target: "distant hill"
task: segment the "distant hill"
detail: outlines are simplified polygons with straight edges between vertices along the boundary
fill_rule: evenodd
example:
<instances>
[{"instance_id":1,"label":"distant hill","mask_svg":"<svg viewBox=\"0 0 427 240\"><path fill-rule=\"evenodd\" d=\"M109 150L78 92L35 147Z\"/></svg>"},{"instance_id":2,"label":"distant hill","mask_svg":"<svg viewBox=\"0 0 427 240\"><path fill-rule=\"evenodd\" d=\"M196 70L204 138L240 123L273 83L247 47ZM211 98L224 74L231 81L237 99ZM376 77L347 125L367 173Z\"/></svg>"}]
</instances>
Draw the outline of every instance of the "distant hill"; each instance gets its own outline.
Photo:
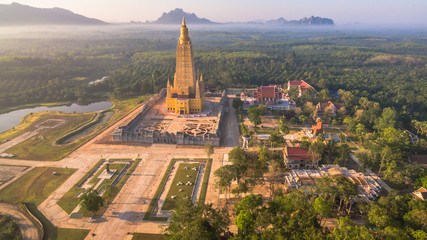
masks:
<instances>
[{"instance_id":1,"label":"distant hill","mask_svg":"<svg viewBox=\"0 0 427 240\"><path fill-rule=\"evenodd\" d=\"M0 25L42 25L46 24L67 25L93 25L108 24L103 21L91 18L86 17L72 12L68 10L60 8L51 8L47 9L41 8L37 8L17 3L13 3L9 5L5 4L0 4Z\"/></svg>"},{"instance_id":2,"label":"distant hill","mask_svg":"<svg viewBox=\"0 0 427 240\"><path fill-rule=\"evenodd\" d=\"M276 25L334 25L334 21L332 19L326 18L310 16L309 18L305 17L299 20L289 20L289 21L283 18L281 18L274 20L270 20L263 22L251 22L254 23L273 24Z\"/></svg>"},{"instance_id":3,"label":"distant hill","mask_svg":"<svg viewBox=\"0 0 427 240\"><path fill-rule=\"evenodd\" d=\"M186 23L193 24L215 24L215 23L205 18L201 18L197 17L194 13L187 13L182 10L184 9L176 8L177 9L169 11L168 13L164 12L161 17L150 23L161 24L181 24L183 16L185 19Z\"/></svg>"}]
</instances>

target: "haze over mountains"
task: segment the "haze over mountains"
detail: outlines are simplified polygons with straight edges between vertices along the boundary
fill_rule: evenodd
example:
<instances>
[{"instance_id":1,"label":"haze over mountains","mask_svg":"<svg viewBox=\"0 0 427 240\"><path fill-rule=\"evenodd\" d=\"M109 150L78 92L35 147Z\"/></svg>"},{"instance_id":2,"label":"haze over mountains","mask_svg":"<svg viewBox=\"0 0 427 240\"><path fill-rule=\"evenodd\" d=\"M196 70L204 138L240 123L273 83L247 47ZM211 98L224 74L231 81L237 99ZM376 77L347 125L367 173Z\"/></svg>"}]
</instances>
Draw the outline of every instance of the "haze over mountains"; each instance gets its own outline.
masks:
<instances>
[{"instance_id":1,"label":"haze over mountains","mask_svg":"<svg viewBox=\"0 0 427 240\"><path fill-rule=\"evenodd\" d=\"M28 25L105 25L109 23L96 19L83 16L62 8L38 8L20 4L18 3L13 3L11 4L0 4L0 25L5 26ZM166 13L165 11L156 21L145 23L152 24L180 24L182 20L182 16L186 18L186 22L190 24L226 24L224 23L217 23L205 18L199 18L196 14L184 12L184 9L177 8ZM317 17L312 17L308 18L303 18L299 20L292 20L288 21L283 18L275 19L277 20L259 21L243 22L238 24L256 24L279 25L335 25L332 19Z\"/></svg>"},{"instance_id":2,"label":"haze over mountains","mask_svg":"<svg viewBox=\"0 0 427 240\"><path fill-rule=\"evenodd\" d=\"M197 17L194 13L187 13L183 11L183 9L177 8L167 13L163 13L161 17L152 23L161 24L177 24L181 22L183 17L185 17L187 23L196 24L219 24L209 20L205 18L201 18ZM275 20L261 21L254 21L242 23L243 24L247 23L254 24L263 24L286 25L288 24L293 25L334 25L333 19L310 16L309 18L305 17L299 20L291 20L289 21L283 18L283 17Z\"/></svg>"},{"instance_id":3,"label":"haze over mountains","mask_svg":"<svg viewBox=\"0 0 427 240\"><path fill-rule=\"evenodd\" d=\"M108 24L98 19L90 18L86 17L72 12L68 10L60 8L51 8L47 9L41 8L37 8L17 3L13 3L9 5L5 4L0 4L0 25L42 25L47 24L70 25L101 25Z\"/></svg>"}]
</instances>

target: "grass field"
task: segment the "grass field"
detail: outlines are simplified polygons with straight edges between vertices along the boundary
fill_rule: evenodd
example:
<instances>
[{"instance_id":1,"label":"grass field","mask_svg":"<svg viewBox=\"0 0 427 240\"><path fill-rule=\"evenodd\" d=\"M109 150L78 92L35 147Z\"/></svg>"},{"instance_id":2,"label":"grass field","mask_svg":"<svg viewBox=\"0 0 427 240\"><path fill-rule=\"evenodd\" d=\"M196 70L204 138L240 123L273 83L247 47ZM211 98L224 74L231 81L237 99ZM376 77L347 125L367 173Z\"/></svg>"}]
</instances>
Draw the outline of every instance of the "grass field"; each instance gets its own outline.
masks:
<instances>
[{"instance_id":1,"label":"grass field","mask_svg":"<svg viewBox=\"0 0 427 240\"><path fill-rule=\"evenodd\" d=\"M96 113L72 113L50 112L40 112L27 115L19 125L11 129L0 134L0 142L6 139L12 139L26 132L35 130L37 124L49 119L63 119L68 122L52 129L44 129L36 136L20 143L7 150L8 153L15 154L18 159L32 160L51 161L59 160L66 156L72 151L83 144L92 137L95 133L84 136L77 140L69 144L65 144L61 146L53 146L52 143L69 133L86 124L93 119ZM119 99L109 99L113 104L114 117L113 115L106 125L105 123L95 131L97 133L105 129L109 124L114 122L124 116L136 107L151 97L151 95L142 96Z\"/></svg>"},{"instance_id":2,"label":"grass field","mask_svg":"<svg viewBox=\"0 0 427 240\"><path fill-rule=\"evenodd\" d=\"M102 162L106 160L104 159L100 159L80 180L62 197L57 201L57 204L65 211L69 214L71 213L78 204L79 202L77 198L75 198L75 195L80 191L84 189L79 187L79 186L101 163Z\"/></svg>"},{"instance_id":3,"label":"grass field","mask_svg":"<svg viewBox=\"0 0 427 240\"><path fill-rule=\"evenodd\" d=\"M31 202L38 205L42 202L56 189L72 175L76 171L75 169L55 168L41 167L39 168L35 168L30 171L11 184L6 187L0 191L0 201L3 201L14 204L17 204L21 202ZM52 175L53 171L57 173L57 175Z\"/></svg>"},{"instance_id":4,"label":"grass field","mask_svg":"<svg viewBox=\"0 0 427 240\"><path fill-rule=\"evenodd\" d=\"M117 113L113 116L113 120L117 120L125 115L142 103L152 97L152 95L147 95L143 96L134 97L122 98L111 98L110 100L113 104L113 108L116 112Z\"/></svg>"},{"instance_id":5,"label":"grass field","mask_svg":"<svg viewBox=\"0 0 427 240\"><path fill-rule=\"evenodd\" d=\"M162 235L161 234L157 234L141 233L133 233L133 237L132 240L162 240L164 239Z\"/></svg>"},{"instance_id":6,"label":"grass field","mask_svg":"<svg viewBox=\"0 0 427 240\"><path fill-rule=\"evenodd\" d=\"M258 134L270 134L274 133L275 129L271 128L255 128L254 131Z\"/></svg>"},{"instance_id":7,"label":"grass field","mask_svg":"<svg viewBox=\"0 0 427 240\"><path fill-rule=\"evenodd\" d=\"M53 160L58 160L66 156L73 150L84 142L87 138L84 137L73 143L61 146L53 146L53 142L60 138L67 133L90 121L95 115L95 113L70 113L48 112L44 112L37 121L33 122L30 128L21 131L23 132L29 130L39 123L48 119L61 119L66 121L65 123L55 128L46 128L41 130L39 134L32 138L30 138L8 149L7 152L15 154L19 159L40 160L52 161Z\"/></svg>"},{"instance_id":8,"label":"grass field","mask_svg":"<svg viewBox=\"0 0 427 240\"><path fill-rule=\"evenodd\" d=\"M177 203L178 199L187 198L191 198L193 190L195 186L195 183L198 171L200 167L200 163L180 163L177 170L164 203L161 210L170 210L175 208ZM194 184L188 186L185 184L189 181ZM196 166L197 171L191 170ZM176 196L175 200L171 198L172 196ZM176 185L180 182L182 182L182 185ZM179 192L180 189L183 189L183 191ZM183 169L188 166L188 169Z\"/></svg>"},{"instance_id":9,"label":"grass field","mask_svg":"<svg viewBox=\"0 0 427 240\"><path fill-rule=\"evenodd\" d=\"M137 166L141 160L142 159L136 159L129 168L126 172L125 174L122 178L117 184L116 187L120 190ZM107 209L108 205L115 197L114 195L111 199L106 199L106 202L108 202L108 204L104 204L104 206L100 207L100 208L95 214L97 216L98 216L102 215L105 210ZM83 213L85 217L92 216L93 214L93 213L85 211L84 209L80 209L79 213L80 212ZM110 164L110 168L112 169L112 167L111 166L115 164ZM118 173L122 170L116 172L116 174L120 174ZM105 180L103 184L107 184L105 182ZM123 164L118 164L121 165L125 165Z\"/></svg>"},{"instance_id":10,"label":"grass field","mask_svg":"<svg viewBox=\"0 0 427 240\"><path fill-rule=\"evenodd\" d=\"M76 196L79 192L84 191L84 189L77 186L73 186L68 192L57 201L57 203L63 210L69 214L76 208L80 201L79 200ZM110 169L117 169L117 170L112 179L106 180L100 185L98 189L104 185L107 185L112 183L125 166L125 164L110 164ZM104 166L105 167L101 168L91 180L90 182L94 184L94 187L99 180L100 180L98 177L106 167ZM96 181L94 180L97 179Z\"/></svg>"},{"instance_id":11,"label":"grass field","mask_svg":"<svg viewBox=\"0 0 427 240\"><path fill-rule=\"evenodd\" d=\"M90 231L91 230L83 229L75 229L63 228L59 228L57 231L57 239L60 240L81 240L85 239L85 238Z\"/></svg>"},{"instance_id":12,"label":"grass field","mask_svg":"<svg viewBox=\"0 0 427 240\"><path fill-rule=\"evenodd\" d=\"M46 114L42 112L31 114L30 114L26 116L26 117L22 119L20 124L4 132L0 133L0 142L1 142L6 139L10 140L20 135L21 135L27 131L32 131L36 129L35 125L44 121L48 119L42 115Z\"/></svg>"},{"instance_id":13,"label":"grass field","mask_svg":"<svg viewBox=\"0 0 427 240\"><path fill-rule=\"evenodd\" d=\"M59 205L63 210L69 214L76 208L79 203L79 199L75 197L79 192L85 190L82 188L80 188L76 186L73 186L68 192L57 201L57 205Z\"/></svg>"}]
</instances>

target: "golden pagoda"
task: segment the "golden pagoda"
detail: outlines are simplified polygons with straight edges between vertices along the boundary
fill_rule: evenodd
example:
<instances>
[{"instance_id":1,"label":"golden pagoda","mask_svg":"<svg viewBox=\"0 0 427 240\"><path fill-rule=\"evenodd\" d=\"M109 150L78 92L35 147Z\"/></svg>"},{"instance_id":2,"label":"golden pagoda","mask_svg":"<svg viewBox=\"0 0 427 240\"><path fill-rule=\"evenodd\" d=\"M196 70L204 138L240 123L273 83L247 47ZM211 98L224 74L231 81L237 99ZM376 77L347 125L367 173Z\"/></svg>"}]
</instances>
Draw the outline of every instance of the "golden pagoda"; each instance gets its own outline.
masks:
<instances>
[{"instance_id":1,"label":"golden pagoda","mask_svg":"<svg viewBox=\"0 0 427 240\"><path fill-rule=\"evenodd\" d=\"M167 110L179 114L200 113L204 106L204 86L202 76L200 76L200 80L197 80L195 71L193 54L191 42L188 34L188 30L184 17L177 46L176 61L176 71L174 76L173 85L171 85L169 79L167 83L167 95L166 100Z\"/></svg>"}]
</instances>

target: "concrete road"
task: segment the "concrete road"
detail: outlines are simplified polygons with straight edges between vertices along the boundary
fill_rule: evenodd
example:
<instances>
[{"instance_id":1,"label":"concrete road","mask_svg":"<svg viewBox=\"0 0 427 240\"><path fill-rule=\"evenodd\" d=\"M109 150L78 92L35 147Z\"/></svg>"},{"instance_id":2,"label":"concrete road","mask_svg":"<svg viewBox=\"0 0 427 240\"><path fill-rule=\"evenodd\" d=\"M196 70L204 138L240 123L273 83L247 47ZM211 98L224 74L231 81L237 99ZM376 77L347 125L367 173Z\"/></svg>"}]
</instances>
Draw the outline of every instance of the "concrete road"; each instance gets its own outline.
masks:
<instances>
[{"instance_id":1,"label":"concrete road","mask_svg":"<svg viewBox=\"0 0 427 240\"><path fill-rule=\"evenodd\" d=\"M13 219L19 226L21 230L23 240L38 240L39 238L39 232L37 228L34 224L26 215L19 211L17 206L4 203L0 203L0 213L6 215L10 215Z\"/></svg>"},{"instance_id":2,"label":"concrete road","mask_svg":"<svg viewBox=\"0 0 427 240\"><path fill-rule=\"evenodd\" d=\"M224 119L223 129L222 132L223 136L222 137L222 145L225 147L234 147L239 145L239 140L240 136L239 129L239 124L237 121L237 115L235 110L232 106L232 99L236 96L230 95L228 95L228 110Z\"/></svg>"},{"instance_id":3,"label":"concrete road","mask_svg":"<svg viewBox=\"0 0 427 240\"><path fill-rule=\"evenodd\" d=\"M37 207L56 227L90 229L92 230L86 239L125 239L129 236L126 234L132 232L161 233L161 228L168 223L141 221L146 211L169 162L173 158L205 158L206 154L203 147L167 145L161 144L154 144L150 146L126 145L112 145L100 144L100 140L110 135L114 129L135 117L140 111L141 105L128 115L61 160L56 162L26 161L14 159L0 159L0 163L38 167L44 166L53 167L65 167L79 169L43 202ZM101 158L138 158L142 158L141 162L102 217L92 220L87 218L79 219L71 219L56 203L81 177L85 175L94 164ZM212 157L213 161L207 195L206 202L216 204L218 199L218 192L215 188L213 174L216 169L221 166L223 154L228 152L238 144L239 133L236 113L231 105L231 98L229 98L228 108L229 112L224 122L224 126L225 147L215 149L215 153Z\"/></svg>"}]
</instances>

